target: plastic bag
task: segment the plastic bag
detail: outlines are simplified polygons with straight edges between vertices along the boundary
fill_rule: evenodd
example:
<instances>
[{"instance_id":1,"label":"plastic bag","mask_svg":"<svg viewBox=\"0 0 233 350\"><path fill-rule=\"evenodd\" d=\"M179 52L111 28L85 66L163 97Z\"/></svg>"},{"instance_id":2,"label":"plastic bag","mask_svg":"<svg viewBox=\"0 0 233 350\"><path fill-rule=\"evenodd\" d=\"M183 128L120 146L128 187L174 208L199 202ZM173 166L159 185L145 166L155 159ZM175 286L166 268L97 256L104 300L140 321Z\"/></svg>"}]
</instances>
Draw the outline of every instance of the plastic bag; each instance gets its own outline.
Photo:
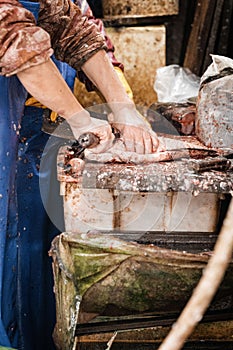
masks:
<instances>
[{"instance_id":1,"label":"plastic bag","mask_svg":"<svg viewBox=\"0 0 233 350\"><path fill-rule=\"evenodd\" d=\"M233 148L233 93L232 95L233 87L233 60L225 56L211 55L213 61L201 78L201 85L197 101L196 124L196 134L201 141L208 147L225 148L223 147Z\"/></svg>"},{"instance_id":2,"label":"plastic bag","mask_svg":"<svg viewBox=\"0 0 233 350\"><path fill-rule=\"evenodd\" d=\"M212 63L209 66L204 73L201 78L201 84L205 83L203 82L205 81L211 77L215 77L218 75L223 71L227 69L233 69L233 61L231 58L223 56L217 55L210 55L212 59Z\"/></svg>"},{"instance_id":3,"label":"plastic bag","mask_svg":"<svg viewBox=\"0 0 233 350\"><path fill-rule=\"evenodd\" d=\"M200 78L194 74L187 68L183 68L178 65L168 65L170 66L161 67L157 69L156 74L156 78L154 84L154 90L157 92L158 102L173 102L180 103L187 102L191 98L197 97L199 89L200 83Z\"/></svg>"}]
</instances>

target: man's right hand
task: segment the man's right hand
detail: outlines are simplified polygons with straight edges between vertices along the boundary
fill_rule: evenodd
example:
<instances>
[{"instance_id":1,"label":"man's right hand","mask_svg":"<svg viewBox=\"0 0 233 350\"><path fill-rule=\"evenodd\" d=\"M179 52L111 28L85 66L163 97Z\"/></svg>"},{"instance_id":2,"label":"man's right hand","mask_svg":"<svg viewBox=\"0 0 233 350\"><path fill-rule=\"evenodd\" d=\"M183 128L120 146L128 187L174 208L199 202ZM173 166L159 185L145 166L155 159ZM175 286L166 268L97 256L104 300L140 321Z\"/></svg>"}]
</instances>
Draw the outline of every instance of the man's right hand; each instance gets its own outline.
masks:
<instances>
[{"instance_id":1,"label":"man's right hand","mask_svg":"<svg viewBox=\"0 0 233 350\"><path fill-rule=\"evenodd\" d=\"M83 134L90 132L97 136L99 139L99 144L93 148L90 147L92 153L100 153L105 152L112 147L114 138L110 124L106 121L91 117L89 113L85 110L84 110L66 119L70 126L75 138L78 139Z\"/></svg>"}]
</instances>

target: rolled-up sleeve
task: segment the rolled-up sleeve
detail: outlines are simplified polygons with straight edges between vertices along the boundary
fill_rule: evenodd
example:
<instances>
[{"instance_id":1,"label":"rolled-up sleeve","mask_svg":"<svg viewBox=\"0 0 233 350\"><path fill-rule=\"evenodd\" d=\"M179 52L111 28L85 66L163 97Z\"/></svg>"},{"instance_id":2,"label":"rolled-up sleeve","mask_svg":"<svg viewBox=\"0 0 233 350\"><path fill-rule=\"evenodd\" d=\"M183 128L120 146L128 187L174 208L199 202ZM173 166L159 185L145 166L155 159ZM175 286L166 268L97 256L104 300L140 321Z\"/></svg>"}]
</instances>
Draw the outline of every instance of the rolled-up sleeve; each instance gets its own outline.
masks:
<instances>
[{"instance_id":1,"label":"rolled-up sleeve","mask_svg":"<svg viewBox=\"0 0 233 350\"><path fill-rule=\"evenodd\" d=\"M93 55L98 51L107 48L103 37L94 23L89 23L87 17L82 15L80 9L69 0L39 0L40 6L39 18L37 24L31 12L27 10L16 0L0 0L0 75L10 76L32 66L40 64L46 61L54 53L56 58L67 63L77 70Z\"/></svg>"},{"instance_id":2,"label":"rolled-up sleeve","mask_svg":"<svg viewBox=\"0 0 233 350\"><path fill-rule=\"evenodd\" d=\"M103 49L107 50L103 35L98 30L97 26L93 23L89 22L86 16L83 16L79 8L69 0L40 0L41 6L39 17L38 25L50 34L52 46L56 58L69 64L78 71L85 62L98 51Z\"/></svg>"},{"instance_id":3,"label":"rolled-up sleeve","mask_svg":"<svg viewBox=\"0 0 233 350\"><path fill-rule=\"evenodd\" d=\"M51 45L49 34L44 30L36 25L35 19L31 12L25 9L18 1L14 0L9 1L5 0L0 0L0 75L10 76L29 67L40 64L47 60L52 55L53 51Z\"/></svg>"}]
</instances>

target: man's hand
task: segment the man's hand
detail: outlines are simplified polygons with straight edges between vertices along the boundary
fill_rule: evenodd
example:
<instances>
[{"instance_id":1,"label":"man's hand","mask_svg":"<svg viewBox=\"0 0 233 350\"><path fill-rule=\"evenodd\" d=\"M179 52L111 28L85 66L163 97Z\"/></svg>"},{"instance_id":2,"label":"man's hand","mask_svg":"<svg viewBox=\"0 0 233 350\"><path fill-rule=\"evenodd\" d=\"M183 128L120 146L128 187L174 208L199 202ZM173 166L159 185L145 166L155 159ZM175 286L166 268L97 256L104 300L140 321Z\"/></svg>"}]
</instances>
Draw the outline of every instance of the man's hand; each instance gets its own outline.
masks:
<instances>
[{"instance_id":1,"label":"man's hand","mask_svg":"<svg viewBox=\"0 0 233 350\"><path fill-rule=\"evenodd\" d=\"M151 128L149 122L147 122L141 114L137 111L135 107L126 107L120 108L120 105L118 111L117 108L114 108L114 113L109 115L109 120L110 124L120 132L123 141L125 145L125 150L129 152L135 152L139 154L145 154L154 153L158 149L159 143L158 138L155 132Z\"/></svg>"},{"instance_id":2,"label":"man's hand","mask_svg":"<svg viewBox=\"0 0 233 350\"><path fill-rule=\"evenodd\" d=\"M106 121L94 118L91 117L89 113L85 110L84 110L66 119L69 124L76 139L78 139L81 135L85 133L90 132L97 136L99 139L99 144L91 149L91 152L95 153L99 153L107 151L112 145L114 138L110 124Z\"/></svg>"}]
</instances>

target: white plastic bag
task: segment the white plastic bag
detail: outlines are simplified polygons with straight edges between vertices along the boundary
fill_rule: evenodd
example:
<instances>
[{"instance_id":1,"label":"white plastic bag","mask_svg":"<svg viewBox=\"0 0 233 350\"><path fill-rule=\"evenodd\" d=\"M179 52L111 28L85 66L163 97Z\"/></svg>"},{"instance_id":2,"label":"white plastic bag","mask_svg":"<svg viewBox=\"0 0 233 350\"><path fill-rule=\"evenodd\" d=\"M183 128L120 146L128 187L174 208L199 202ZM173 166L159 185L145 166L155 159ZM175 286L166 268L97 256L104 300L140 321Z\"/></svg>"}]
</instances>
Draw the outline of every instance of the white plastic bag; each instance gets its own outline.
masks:
<instances>
[{"instance_id":1,"label":"white plastic bag","mask_svg":"<svg viewBox=\"0 0 233 350\"><path fill-rule=\"evenodd\" d=\"M200 84L200 78L191 72L189 69L181 67L178 65L171 65L167 66L158 68L156 72L156 76L154 84L154 89L157 94L158 102L171 102L180 103L187 102L191 98L197 97Z\"/></svg>"},{"instance_id":2,"label":"white plastic bag","mask_svg":"<svg viewBox=\"0 0 233 350\"><path fill-rule=\"evenodd\" d=\"M231 58L223 56L211 54L212 62L208 67L204 73L201 78L201 84L206 80L211 77L214 77L221 73L224 70L229 68L233 69L233 61Z\"/></svg>"}]
</instances>

